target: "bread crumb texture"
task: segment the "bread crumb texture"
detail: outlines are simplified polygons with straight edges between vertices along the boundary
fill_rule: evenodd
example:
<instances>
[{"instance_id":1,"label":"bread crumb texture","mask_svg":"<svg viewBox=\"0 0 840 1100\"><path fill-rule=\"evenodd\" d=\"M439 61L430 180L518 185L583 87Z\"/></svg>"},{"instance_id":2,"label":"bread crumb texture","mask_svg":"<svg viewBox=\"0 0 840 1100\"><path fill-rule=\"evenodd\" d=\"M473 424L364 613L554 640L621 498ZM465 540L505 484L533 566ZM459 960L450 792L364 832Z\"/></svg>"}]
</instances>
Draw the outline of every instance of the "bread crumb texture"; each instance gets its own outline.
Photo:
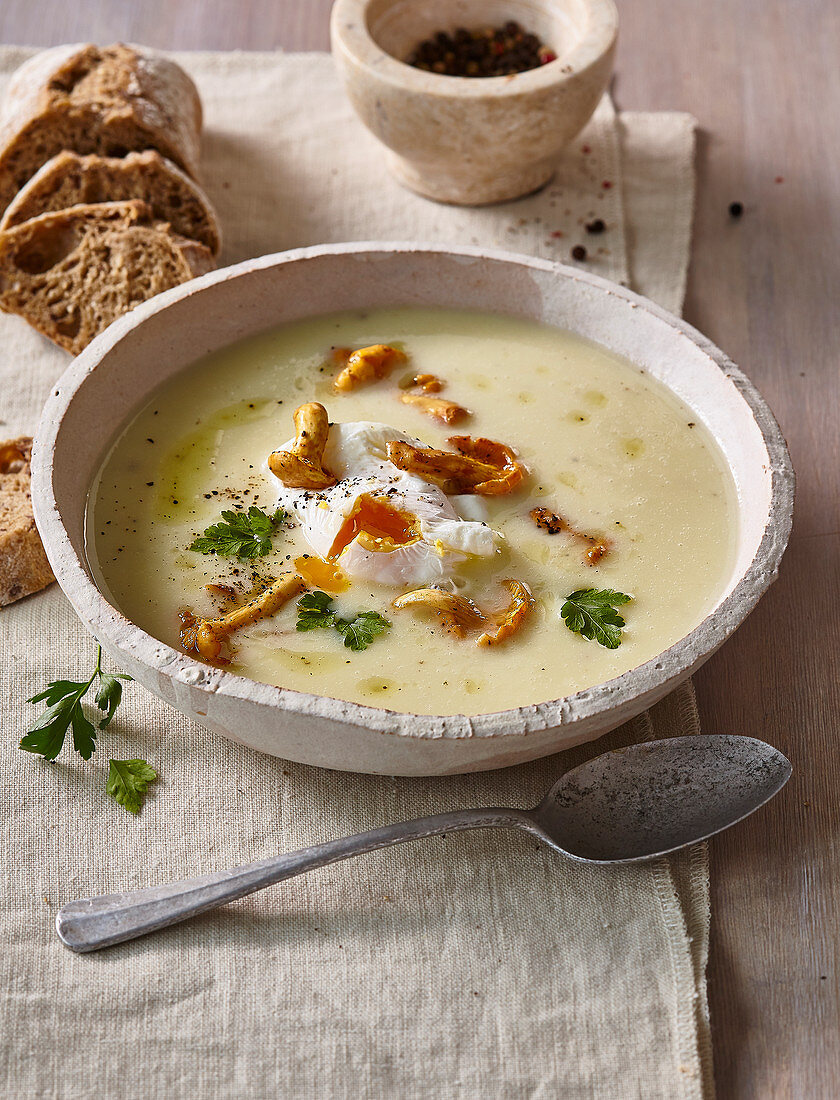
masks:
<instances>
[{"instance_id":1,"label":"bread crumb texture","mask_svg":"<svg viewBox=\"0 0 840 1100\"><path fill-rule=\"evenodd\" d=\"M220 235L217 217L204 191L170 160L150 148L142 152L132 152L123 157L107 157L94 154L84 156L65 149L41 167L9 204L0 222L0 230L5 230L45 213L62 211L75 205L139 199L150 205L155 220L168 222L176 234L199 241L216 256L220 247Z\"/></svg>"},{"instance_id":2,"label":"bread crumb texture","mask_svg":"<svg viewBox=\"0 0 840 1100\"><path fill-rule=\"evenodd\" d=\"M5 606L50 584L54 579L34 521L31 500L31 480L30 467L32 439L27 436L0 443L0 606Z\"/></svg>"},{"instance_id":3,"label":"bread crumb texture","mask_svg":"<svg viewBox=\"0 0 840 1100\"><path fill-rule=\"evenodd\" d=\"M63 211L44 214L0 234L0 309L21 315L36 329L73 354L78 354L100 331L135 306L161 292L214 268L213 256L205 246L176 234L167 223L155 221L151 208L143 201L132 201L78 205Z\"/></svg>"}]
</instances>

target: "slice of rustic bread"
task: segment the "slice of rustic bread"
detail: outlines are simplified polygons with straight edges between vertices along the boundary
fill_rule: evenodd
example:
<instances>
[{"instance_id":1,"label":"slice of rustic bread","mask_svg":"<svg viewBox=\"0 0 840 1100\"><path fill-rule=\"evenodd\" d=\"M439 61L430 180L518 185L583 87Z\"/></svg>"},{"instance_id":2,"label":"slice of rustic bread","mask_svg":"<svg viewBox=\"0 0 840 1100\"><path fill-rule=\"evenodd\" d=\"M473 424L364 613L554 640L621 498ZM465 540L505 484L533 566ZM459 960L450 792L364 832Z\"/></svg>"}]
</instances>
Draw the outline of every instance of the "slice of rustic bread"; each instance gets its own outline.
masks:
<instances>
[{"instance_id":1,"label":"slice of rustic bread","mask_svg":"<svg viewBox=\"0 0 840 1100\"><path fill-rule=\"evenodd\" d=\"M46 163L24 186L8 207L0 223L1 231L47 212L63 210L77 204L90 204L139 198L149 204L156 219L168 222L176 233L204 244L216 256L220 246L219 226L215 213L202 189L171 161L152 150L133 152L122 158L104 157L95 154L84 156L65 150Z\"/></svg>"},{"instance_id":2,"label":"slice of rustic bread","mask_svg":"<svg viewBox=\"0 0 840 1100\"><path fill-rule=\"evenodd\" d=\"M73 354L78 354L90 340L118 317L154 295L214 268L212 253L202 245L175 234L167 223L155 220L147 203L132 201L75 206L56 213L47 213L0 233L0 310L20 314L36 329Z\"/></svg>"},{"instance_id":3,"label":"slice of rustic bread","mask_svg":"<svg viewBox=\"0 0 840 1100\"><path fill-rule=\"evenodd\" d=\"M102 48L92 45L77 44L57 47L36 54L13 74L6 94L0 126L0 211L4 210L19 189L46 162L63 149L118 157L136 149L155 148L191 175L195 175L198 159L202 108L193 82L177 63L140 47L117 44Z\"/></svg>"},{"instance_id":4,"label":"slice of rustic bread","mask_svg":"<svg viewBox=\"0 0 840 1100\"><path fill-rule=\"evenodd\" d=\"M48 562L35 525L31 502L30 465L32 438L21 437L0 444L0 606L4 606L41 589L53 581L54 577Z\"/></svg>"}]
</instances>

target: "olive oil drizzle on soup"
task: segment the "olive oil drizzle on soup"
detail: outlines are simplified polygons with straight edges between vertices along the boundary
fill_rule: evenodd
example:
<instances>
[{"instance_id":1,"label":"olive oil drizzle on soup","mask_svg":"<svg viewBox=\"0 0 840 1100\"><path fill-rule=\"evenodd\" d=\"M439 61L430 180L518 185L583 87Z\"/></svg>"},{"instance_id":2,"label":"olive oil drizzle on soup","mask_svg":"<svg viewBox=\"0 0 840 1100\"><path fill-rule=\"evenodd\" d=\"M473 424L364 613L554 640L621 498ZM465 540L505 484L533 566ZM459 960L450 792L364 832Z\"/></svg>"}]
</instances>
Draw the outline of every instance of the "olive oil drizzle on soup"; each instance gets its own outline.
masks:
<instances>
[{"instance_id":1,"label":"olive oil drizzle on soup","mask_svg":"<svg viewBox=\"0 0 840 1100\"><path fill-rule=\"evenodd\" d=\"M376 706L422 714L480 714L543 702L598 684L651 659L696 626L715 605L732 572L737 531L734 486L722 456L707 431L669 391L629 362L565 332L512 318L461 311L405 309L335 314L288 325L221 351L191 366L162 388L119 436L92 490L88 510L87 550L98 581L115 606L150 634L179 649L180 608L208 617L219 614L219 602L204 586L223 583L243 594L293 568L296 557L313 552L295 521L276 528L270 554L247 561L191 551L190 544L227 509L277 508L279 483L265 466L267 455L294 438L293 411L305 402L320 401L334 423L380 422L434 447L451 450L446 441L454 433L488 437L511 446L529 471L522 488L508 495L468 498L466 519L485 521L499 536L492 556L470 558L456 567L451 588L496 611L510 602L501 580L512 577L528 585L536 602L521 630L497 647L479 647L473 634L453 638L432 612L391 606L395 598L419 584L396 586L355 578L334 600L341 616L374 609L392 624L363 651L349 650L336 630L296 631L296 600L233 635L231 672L267 683ZM633 596L620 610L626 621L619 648L610 650L569 630L559 615L566 596L582 588L614 589ZM409 361L384 380L343 393L334 392L330 347L360 348L378 342L403 347ZM449 428L398 399L406 372L433 374L447 382L442 395L471 411L470 419ZM535 506L554 510L577 530L606 541L610 551L593 566L568 531L550 535L528 516Z\"/></svg>"}]
</instances>

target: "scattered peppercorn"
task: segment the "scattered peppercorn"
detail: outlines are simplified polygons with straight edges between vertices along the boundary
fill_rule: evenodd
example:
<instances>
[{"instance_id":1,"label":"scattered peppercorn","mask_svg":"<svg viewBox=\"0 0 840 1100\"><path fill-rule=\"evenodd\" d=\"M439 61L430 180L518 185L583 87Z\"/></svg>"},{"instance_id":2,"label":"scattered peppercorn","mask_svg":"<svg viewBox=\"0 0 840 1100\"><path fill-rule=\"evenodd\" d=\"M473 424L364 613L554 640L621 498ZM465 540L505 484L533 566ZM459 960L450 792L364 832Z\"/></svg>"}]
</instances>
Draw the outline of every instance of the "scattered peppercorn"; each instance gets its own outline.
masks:
<instances>
[{"instance_id":1,"label":"scattered peppercorn","mask_svg":"<svg viewBox=\"0 0 840 1100\"><path fill-rule=\"evenodd\" d=\"M587 251L585 247L581 245L575 245L571 251L572 258L577 261L584 261L587 257Z\"/></svg>"},{"instance_id":2,"label":"scattered peppercorn","mask_svg":"<svg viewBox=\"0 0 840 1100\"><path fill-rule=\"evenodd\" d=\"M733 219L737 219L741 217L744 211L743 203L739 202L732 202L728 207L729 214Z\"/></svg>"},{"instance_id":3,"label":"scattered peppercorn","mask_svg":"<svg viewBox=\"0 0 840 1100\"><path fill-rule=\"evenodd\" d=\"M499 27L490 27L472 30L461 27L450 33L440 31L419 43L406 59L406 63L414 67L441 75L465 77L499 77L532 70L556 60L557 54L550 48L544 45L536 35L525 32L517 22L512 20Z\"/></svg>"},{"instance_id":4,"label":"scattered peppercorn","mask_svg":"<svg viewBox=\"0 0 840 1100\"><path fill-rule=\"evenodd\" d=\"M599 218L585 225L586 231L591 234L600 234L604 232L606 228L605 222Z\"/></svg>"}]
</instances>

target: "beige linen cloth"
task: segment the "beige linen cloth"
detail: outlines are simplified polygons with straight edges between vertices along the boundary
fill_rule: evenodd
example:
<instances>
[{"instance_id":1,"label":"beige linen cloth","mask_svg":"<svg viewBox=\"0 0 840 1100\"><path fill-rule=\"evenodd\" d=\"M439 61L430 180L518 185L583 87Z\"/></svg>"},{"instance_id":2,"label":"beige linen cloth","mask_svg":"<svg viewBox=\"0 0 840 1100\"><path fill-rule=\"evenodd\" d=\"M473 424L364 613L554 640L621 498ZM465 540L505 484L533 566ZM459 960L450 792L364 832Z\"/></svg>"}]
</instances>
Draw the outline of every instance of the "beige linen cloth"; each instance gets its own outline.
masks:
<instances>
[{"instance_id":1,"label":"beige linen cloth","mask_svg":"<svg viewBox=\"0 0 840 1100\"><path fill-rule=\"evenodd\" d=\"M62 948L53 931L54 912L68 899L168 880L248 861L384 823L466 805L533 805L563 769L619 743L698 730L691 685L609 737L576 751L504 771L446 778L410 779L338 774L260 756L200 729L134 684L90 763L66 749L54 765L18 751L16 744L37 710L24 701L48 680L89 669L95 647L56 587L0 612L0 695L3 717L0 919L0 1095L17 1098L224 1098L228 1097L377 1098L698 1098L712 1092L705 978L709 916L706 850L644 866L603 870L565 862L527 836L499 831L453 835L368 855L288 882L162 934L87 957ZM608 98L560 164L555 181L538 196L478 211L435 205L401 190L385 173L379 148L353 118L326 55L185 54L180 59L198 82L207 112L203 172L227 236L223 261L324 241L386 238L490 245L566 260L574 243L586 244L592 270L640 288L673 310L682 305L693 196L693 119L679 114L615 115ZM15 317L0 319L0 439L34 429L43 398L68 359ZM108 757L149 759L162 775L139 818L132 817L104 794ZM0 86L28 51L0 50ZM585 233L584 223L600 216L608 227L600 237Z\"/></svg>"}]
</instances>

